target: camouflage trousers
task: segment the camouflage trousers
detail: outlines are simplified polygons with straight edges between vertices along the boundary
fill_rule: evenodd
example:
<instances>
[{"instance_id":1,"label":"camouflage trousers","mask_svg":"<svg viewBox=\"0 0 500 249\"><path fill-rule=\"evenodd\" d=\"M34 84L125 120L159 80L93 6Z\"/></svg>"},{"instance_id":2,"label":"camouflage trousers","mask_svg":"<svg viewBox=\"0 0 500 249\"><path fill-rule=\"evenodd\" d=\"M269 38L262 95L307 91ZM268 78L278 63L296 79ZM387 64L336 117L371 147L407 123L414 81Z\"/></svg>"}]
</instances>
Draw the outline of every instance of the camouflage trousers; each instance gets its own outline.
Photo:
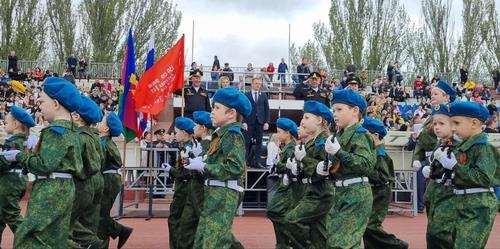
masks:
<instances>
[{"instance_id":1,"label":"camouflage trousers","mask_svg":"<svg viewBox=\"0 0 500 249\"><path fill-rule=\"evenodd\" d=\"M187 180L185 181L176 179L175 182L174 194L173 199L170 206L169 213L168 221L169 239L169 248L176 249L178 244L183 242L181 240L180 227L180 221L182 214L183 209L186 204L187 195L188 191L188 184Z\"/></svg>"},{"instance_id":2,"label":"camouflage trousers","mask_svg":"<svg viewBox=\"0 0 500 249\"><path fill-rule=\"evenodd\" d=\"M291 210L286 213L283 219L284 228L284 233L287 237L287 240L291 241L293 248L315 248L317 249L326 248L327 231L326 230L327 215L333 204L334 194L335 191L330 181L326 180L322 180L311 184L303 184L304 192L303 196Z\"/></svg>"},{"instance_id":3,"label":"camouflage trousers","mask_svg":"<svg viewBox=\"0 0 500 249\"><path fill-rule=\"evenodd\" d=\"M337 187L333 207L329 212L327 225L328 233L327 248L340 248L344 249L351 248L361 248L361 241L369 220L371 214L373 199L372 193L370 185L366 183L356 184L346 187Z\"/></svg>"},{"instance_id":4,"label":"camouflage trousers","mask_svg":"<svg viewBox=\"0 0 500 249\"><path fill-rule=\"evenodd\" d=\"M498 203L494 193L487 193L483 193L460 195L455 195L444 203L441 205L448 208L442 211L449 215L451 219L455 221L451 225L451 229L452 233L451 238L451 248L470 249L484 248L488 240L498 208Z\"/></svg>"},{"instance_id":5,"label":"camouflage trousers","mask_svg":"<svg viewBox=\"0 0 500 249\"><path fill-rule=\"evenodd\" d=\"M197 229L193 249L214 249L212 248L222 249L243 248L240 243L237 242L231 231L235 214L239 205L240 193L232 189L221 187L205 186L202 210Z\"/></svg>"},{"instance_id":6,"label":"camouflage trousers","mask_svg":"<svg viewBox=\"0 0 500 249\"><path fill-rule=\"evenodd\" d=\"M452 248L451 242L451 226L455 221L451 219L448 208L442 204L454 196L451 186L445 186L432 180L430 180L426 187L425 200L426 211L428 220L426 234L427 248L438 249Z\"/></svg>"},{"instance_id":7,"label":"camouflage trousers","mask_svg":"<svg viewBox=\"0 0 500 249\"><path fill-rule=\"evenodd\" d=\"M104 184L101 201L100 215L98 231L98 237L105 242L102 248L107 249L109 246L109 241L110 237L114 239L119 235L123 228L123 226L110 217L110 213L113 206L115 200L121 189L121 176L118 174L103 174Z\"/></svg>"},{"instance_id":8,"label":"camouflage trousers","mask_svg":"<svg viewBox=\"0 0 500 249\"><path fill-rule=\"evenodd\" d=\"M273 197L268 204L267 211L267 216L273 223L274 230L276 239L276 249L280 249L284 248L288 249L290 245L288 238L285 233L284 218L286 213L294 208L298 203L302 197L303 193L303 185L297 182L293 182L286 186L282 183L278 183L280 184Z\"/></svg>"},{"instance_id":9,"label":"camouflage trousers","mask_svg":"<svg viewBox=\"0 0 500 249\"><path fill-rule=\"evenodd\" d=\"M73 246L77 245L84 245L88 245L98 240L97 233L98 228L102 193L104 185L104 180L101 173L98 173L91 176L88 180L84 181L75 180L75 193L78 198L75 198L70 224L71 228L71 238ZM75 248L81 248L77 246Z\"/></svg>"},{"instance_id":10,"label":"camouflage trousers","mask_svg":"<svg viewBox=\"0 0 500 249\"><path fill-rule=\"evenodd\" d=\"M2 234L7 224L14 234L22 221L22 217L20 214L21 210L19 204L20 199L21 199L25 192L27 183L27 177L24 176L20 177L18 175L9 173L0 174L0 245L2 240Z\"/></svg>"},{"instance_id":11,"label":"camouflage trousers","mask_svg":"<svg viewBox=\"0 0 500 249\"><path fill-rule=\"evenodd\" d=\"M68 249L67 243L69 235L69 226L71 213L75 195L75 188L73 179L43 179L34 181L28 205L25 219L18 228L15 234L14 244L14 248L19 249Z\"/></svg>"},{"instance_id":12,"label":"camouflage trousers","mask_svg":"<svg viewBox=\"0 0 500 249\"><path fill-rule=\"evenodd\" d=\"M174 199L171 205L171 211L173 207L175 216L172 224L169 216L169 234L175 237L169 237L170 248L173 249L193 248L193 245L201 211L203 200L204 183L202 179L191 179L181 183L185 190L179 190L183 196L176 195L178 190L174 193ZM175 199L179 197L179 201ZM180 205L181 201L184 205Z\"/></svg>"},{"instance_id":13,"label":"camouflage trousers","mask_svg":"<svg viewBox=\"0 0 500 249\"><path fill-rule=\"evenodd\" d=\"M391 249L395 249L406 248L406 243L400 240L395 236L386 232L383 228L382 224L385 218L390 204L391 198L391 184L385 184L387 185L372 186L373 203L372 208L372 212L367 226L363 236L363 240L365 249L376 249L380 248Z\"/></svg>"}]
</instances>

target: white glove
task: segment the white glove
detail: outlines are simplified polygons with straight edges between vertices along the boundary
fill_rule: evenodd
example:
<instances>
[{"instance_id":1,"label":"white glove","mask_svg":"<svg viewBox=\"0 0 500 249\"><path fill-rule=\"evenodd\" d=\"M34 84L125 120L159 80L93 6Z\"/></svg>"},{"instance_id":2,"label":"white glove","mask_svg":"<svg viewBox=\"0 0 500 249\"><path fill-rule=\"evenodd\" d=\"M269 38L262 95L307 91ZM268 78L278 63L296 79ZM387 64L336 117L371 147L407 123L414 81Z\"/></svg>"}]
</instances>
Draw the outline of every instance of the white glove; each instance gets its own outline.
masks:
<instances>
[{"instance_id":1,"label":"white glove","mask_svg":"<svg viewBox=\"0 0 500 249\"><path fill-rule=\"evenodd\" d=\"M438 156L437 157L435 153L435 159L439 161L444 168L451 170L454 168L457 163L456 157L455 156L453 152L451 153L449 158L448 155L449 148L446 148L442 153L444 154L438 154Z\"/></svg>"},{"instance_id":2,"label":"white glove","mask_svg":"<svg viewBox=\"0 0 500 249\"><path fill-rule=\"evenodd\" d=\"M295 157L297 161L303 161L301 160L305 157L306 153L305 146L302 146L302 149L300 149L301 145L296 145L295 148Z\"/></svg>"},{"instance_id":3,"label":"white glove","mask_svg":"<svg viewBox=\"0 0 500 249\"><path fill-rule=\"evenodd\" d=\"M318 162L316 169L317 174L322 175L320 176L325 176L329 175L330 160L328 163L328 166L326 170L324 168L324 161L319 161L321 162Z\"/></svg>"},{"instance_id":4,"label":"white glove","mask_svg":"<svg viewBox=\"0 0 500 249\"><path fill-rule=\"evenodd\" d=\"M431 171L430 166L424 166L422 169L422 173L425 178L429 178Z\"/></svg>"},{"instance_id":5,"label":"white glove","mask_svg":"<svg viewBox=\"0 0 500 249\"><path fill-rule=\"evenodd\" d=\"M338 141L337 138L334 138L334 142L330 141L332 140L332 136L328 137L325 143L325 150L328 154L333 155L334 155L340 150L341 146Z\"/></svg>"},{"instance_id":6,"label":"white glove","mask_svg":"<svg viewBox=\"0 0 500 249\"><path fill-rule=\"evenodd\" d=\"M203 151L203 150L202 146L200 142L198 142L194 144L192 148L191 148L193 153L195 157L198 157Z\"/></svg>"},{"instance_id":7,"label":"white glove","mask_svg":"<svg viewBox=\"0 0 500 249\"><path fill-rule=\"evenodd\" d=\"M172 168L170 164L168 163L163 163L162 166L165 170L166 172L170 172L171 168Z\"/></svg>"},{"instance_id":8,"label":"white glove","mask_svg":"<svg viewBox=\"0 0 500 249\"><path fill-rule=\"evenodd\" d=\"M291 170L294 165L295 165L295 169L296 167L296 161L291 158L289 158L286 163L286 168Z\"/></svg>"},{"instance_id":9,"label":"white glove","mask_svg":"<svg viewBox=\"0 0 500 249\"><path fill-rule=\"evenodd\" d=\"M290 181L287 174L286 173L283 177L283 183L286 187L287 186L290 184Z\"/></svg>"},{"instance_id":10,"label":"white glove","mask_svg":"<svg viewBox=\"0 0 500 249\"><path fill-rule=\"evenodd\" d=\"M16 155L21 151L17 150L10 150L2 152L1 151L0 155L3 155L7 161L15 162L16 160Z\"/></svg>"},{"instance_id":11,"label":"white glove","mask_svg":"<svg viewBox=\"0 0 500 249\"><path fill-rule=\"evenodd\" d=\"M413 160L412 167L415 172L419 171L422 166L420 161L416 160L414 162Z\"/></svg>"},{"instance_id":12,"label":"white glove","mask_svg":"<svg viewBox=\"0 0 500 249\"><path fill-rule=\"evenodd\" d=\"M181 150L180 154L181 158L189 158L189 152L191 152L191 148L186 148L183 150Z\"/></svg>"},{"instance_id":13,"label":"white glove","mask_svg":"<svg viewBox=\"0 0 500 249\"><path fill-rule=\"evenodd\" d=\"M441 148L437 148L433 153L434 160L438 160L438 158L446 157L447 156L445 151L440 147Z\"/></svg>"},{"instance_id":14,"label":"white glove","mask_svg":"<svg viewBox=\"0 0 500 249\"><path fill-rule=\"evenodd\" d=\"M185 168L190 170L194 170L203 173L204 171L204 169L205 163L199 160L192 159L189 161L189 165L186 165Z\"/></svg>"},{"instance_id":15,"label":"white glove","mask_svg":"<svg viewBox=\"0 0 500 249\"><path fill-rule=\"evenodd\" d=\"M298 170L298 166L296 162L291 166L291 173L296 176L299 174Z\"/></svg>"},{"instance_id":16,"label":"white glove","mask_svg":"<svg viewBox=\"0 0 500 249\"><path fill-rule=\"evenodd\" d=\"M32 134L30 134L27 139L26 144L27 149L30 150L34 148L38 143L39 139L39 136Z\"/></svg>"}]
</instances>

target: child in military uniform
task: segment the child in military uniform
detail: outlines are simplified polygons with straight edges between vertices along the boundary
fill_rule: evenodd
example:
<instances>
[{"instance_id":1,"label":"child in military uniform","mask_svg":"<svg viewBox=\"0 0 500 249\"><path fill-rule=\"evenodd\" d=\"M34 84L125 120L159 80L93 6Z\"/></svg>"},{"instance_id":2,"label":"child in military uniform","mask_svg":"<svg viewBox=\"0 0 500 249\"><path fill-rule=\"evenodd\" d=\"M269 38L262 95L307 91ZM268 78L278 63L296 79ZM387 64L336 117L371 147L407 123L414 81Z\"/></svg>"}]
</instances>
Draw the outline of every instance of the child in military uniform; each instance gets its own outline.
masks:
<instances>
[{"instance_id":1,"label":"child in military uniform","mask_svg":"<svg viewBox=\"0 0 500 249\"><path fill-rule=\"evenodd\" d=\"M421 167L429 164L429 157L431 156L434 149L437 144L437 139L432 128L432 117L429 117L424 123L420 133L417 138L417 143L414 151L412 167L417 173L417 207L419 213L423 213L424 205L425 179L422 174ZM440 80L431 91L431 103L433 106L441 104L446 104L454 101L456 96L456 92L445 80Z\"/></svg>"},{"instance_id":2,"label":"child in military uniform","mask_svg":"<svg viewBox=\"0 0 500 249\"><path fill-rule=\"evenodd\" d=\"M196 139L200 139L201 146L202 148L202 152L199 156L205 156L209 146L211 139L211 135L215 128L214 128L210 117L210 113L205 111L195 111L193 114L193 119L196 124L194 128L194 138Z\"/></svg>"},{"instance_id":3,"label":"child in military uniform","mask_svg":"<svg viewBox=\"0 0 500 249\"><path fill-rule=\"evenodd\" d=\"M241 132L241 121L251 113L251 104L247 97L233 88L224 88L217 91L213 96L214 107L211 114L213 125L218 128L214 133L207 154L206 160L202 161L198 159L190 160L190 164L184 168L203 172L206 178L202 211L196 233L194 245L194 249L207 248L233 248L242 246L236 242L231 230L233 220L239 204L240 194L244 190L238 183L244 171L245 153L244 138Z\"/></svg>"},{"instance_id":4,"label":"child in military uniform","mask_svg":"<svg viewBox=\"0 0 500 249\"><path fill-rule=\"evenodd\" d=\"M99 248L102 242L97 236L97 230L99 222L99 218L101 197L104 185L103 175L100 173L103 161L101 147L98 133L95 129L90 127L91 124L95 124L101 121L103 117L102 112L95 102L88 97L82 96L80 107L72 114L72 118L75 124L78 128L77 132L80 138L81 150L85 180L75 179L75 194L79 198L75 198L70 223L71 234L70 239L70 243L71 248Z\"/></svg>"},{"instance_id":5,"label":"child in military uniform","mask_svg":"<svg viewBox=\"0 0 500 249\"><path fill-rule=\"evenodd\" d=\"M133 229L120 224L110 217L110 212L114 202L121 188L121 176L119 171L122 164L121 156L117 147L112 138L119 136L122 132L122 124L117 115L113 112L109 112L98 125L101 146L103 147L104 165L102 172L104 180L104 186L101 200L100 221L98 231L98 237L105 242L102 248L109 248L109 237L115 239L119 236L118 245L118 249L122 248L132 233Z\"/></svg>"},{"instance_id":6,"label":"child in military uniform","mask_svg":"<svg viewBox=\"0 0 500 249\"><path fill-rule=\"evenodd\" d=\"M331 184L326 178L325 172L323 171L326 155L323 147L329 131L328 127L333 122L333 117L329 108L325 105L316 101L306 101L304 104L304 114L300 124L302 130L304 135L303 139L305 144L295 145L294 158L288 158L286 166L291 172L303 185L302 187L303 195L295 206L285 214L283 221L286 235L291 242L294 248L326 248L326 221L328 212L333 204L334 189Z\"/></svg>"},{"instance_id":7,"label":"child in military uniform","mask_svg":"<svg viewBox=\"0 0 500 249\"><path fill-rule=\"evenodd\" d=\"M453 248L465 249L470 248L484 248L489 237L498 207L498 203L491 187L498 185L498 175L500 156L495 147L488 143L487 136L482 130L482 126L489 116L488 110L480 104L475 102L457 102L450 105L450 113L452 124L452 132L463 142L452 152L448 147L444 151L439 148L433 154L435 159L446 169L454 171L453 190L454 195L442 204L443 210L453 221L451 227L452 234L449 242Z\"/></svg>"},{"instance_id":8,"label":"child in military uniform","mask_svg":"<svg viewBox=\"0 0 500 249\"><path fill-rule=\"evenodd\" d=\"M19 202L25 192L27 183L27 177L24 173L23 175L21 166L17 163L8 161L2 156L0 156L0 243L1 245L2 234L7 224L14 234L22 221L22 218L20 211ZM5 118L5 132L11 136L5 140L3 147L4 150L12 150L10 149L24 150L24 143L31 127L35 126L35 123L31 116L23 109L13 105L10 112Z\"/></svg>"},{"instance_id":9,"label":"child in military uniform","mask_svg":"<svg viewBox=\"0 0 500 249\"><path fill-rule=\"evenodd\" d=\"M75 196L75 188L73 177L81 179L83 171L80 146L80 142L70 115L71 112L77 110L81 102L80 94L73 84L61 78L51 77L43 83L43 92L41 93L40 108L45 118L51 123L41 131L40 141L34 152L24 152L17 150L6 151L5 158L10 161L15 161L35 176L25 218L15 233L14 248L26 249L39 248L54 248L67 249L68 245L70 217Z\"/></svg>"},{"instance_id":10,"label":"child in military uniform","mask_svg":"<svg viewBox=\"0 0 500 249\"><path fill-rule=\"evenodd\" d=\"M450 225L454 222L446 212L447 207L442 205L444 201L452 197L453 193L451 185L451 179L446 179L445 169L441 165L438 160L434 160L434 156L431 156L431 165L423 167L422 172L425 178L430 178L426 187L425 196L426 213L428 220L426 234L427 248L439 248L446 247L451 248L451 244L445 245L446 241L449 241L451 234L451 229ZM454 140L451 128L451 122L448 105L441 104L433 107L432 125L434 133L438 139L438 143L435 149L446 147L455 147L459 143Z\"/></svg>"},{"instance_id":11,"label":"child in military uniform","mask_svg":"<svg viewBox=\"0 0 500 249\"><path fill-rule=\"evenodd\" d=\"M333 108L336 124L339 130L335 138L331 136L327 139L324 148L328 154L334 157L338 164L332 166L331 171L336 189L333 207L330 211L327 224L328 234L328 248L355 248L359 247L371 214L373 199L372 193L367 176L373 171L376 163L376 152L373 140L366 129L362 127L360 121L367 107L366 101L360 94L351 89L334 91Z\"/></svg>"},{"instance_id":12,"label":"child in military uniform","mask_svg":"<svg viewBox=\"0 0 500 249\"><path fill-rule=\"evenodd\" d=\"M404 249L408 248L408 244L385 231L382 226L390 204L392 195L391 192L391 186L394 181L394 169L392 160L385 151L385 147L382 140L387 133L384 124L380 121L369 117L365 117L362 127L368 130L376 146L377 160L374 171L368 175L373 197L372 212L367 226L363 236L363 240L365 249L376 249L380 248L391 249Z\"/></svg>"},{"instance_id":13,"label":"child in military uniform","mask_svg":"<svg viewBox=\"0 0 500 249\"><path fill-rule=\"evenodd\" d=\"M175 138L179 145L180 153L175 167L171 167L168 163L163 164L164 169L175 179L175 185L173 200L170 206L170 214L168 219L169 233L169 240L170 248L174 249L183 248L192 248L195 234L201 212L201 205L203 198L203 189L204 179L202 174L196 171L187 169L184 166L201 153L201 146L195 145L193 136L195 124L191 119L183 117L177 117L175 120Z\"/></svg>"},{"instance_id":14,"label":"child in military uniform","mask_svg":"<svg viewBox=\"0 0 500 249\"><path fill-rule=\"evenodd\" d=\"M280 143L285 145L279 156L279 160L277 164L272 167L276 167L276 172L282 180L267 207L267 214L273 223L276 240L276 248L281 249L290 247L288 239L284 233L283 220L286 213L295 207L302 197L302 185L297 181L297 177L290 175L289 169L286 168L286 163L288 159L293 157L296 143L295 140L298 136L298 130L295 122L287 118L279 118L276 123L277 127L277 131L276 135L279 142Z\"/></svg>"}]
</instances>

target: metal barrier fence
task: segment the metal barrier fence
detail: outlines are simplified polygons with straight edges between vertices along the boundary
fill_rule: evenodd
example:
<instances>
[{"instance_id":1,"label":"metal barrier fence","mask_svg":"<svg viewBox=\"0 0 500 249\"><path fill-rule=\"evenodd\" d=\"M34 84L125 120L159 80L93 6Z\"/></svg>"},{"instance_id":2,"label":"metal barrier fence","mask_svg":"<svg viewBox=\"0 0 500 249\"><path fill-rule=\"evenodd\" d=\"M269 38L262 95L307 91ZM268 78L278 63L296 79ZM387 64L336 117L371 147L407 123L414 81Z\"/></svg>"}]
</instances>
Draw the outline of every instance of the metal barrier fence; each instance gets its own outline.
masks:
<instances>
[{"instance_id":1,"label":"metal barrier fence","mask_svg":"<svg viewBox=\"0 0 500 249\"><path fill-rule=\"evenodd\" d=\"M125 212L128 208L133 207L132 209L138 210L141 202L140 195L141 192L145 192L148 197L147 219L154 217L154 211L162 211L162 210L153 207L153 198L156 196L164 196L173 193L173 183L168 174L161 165L164 162L170 162L172 157L177 158L179 151L177 148L141 148L140 151L141 157L139 166L128 166L123 169L126 171L121 174L125 174L124 181L124 190L134 193L134 201L125 204L123 190L119 202L119 211L118 215L121 217L126 216ZM168 208L163 211L169 210Z\"/></svg>"},{"instance_id":2,"label":"metal barrier fence","mask_svg":"<svg viewBox=\"0 0 500 249\"><path fill-rule=\"evenodd\" d=\"M108 63L88 62L87 71L90 78L103 78L118 79L121 77L122 63ZM38 61L31 61L19 60L17 66L25 72L32 70L37 67L39 67L44 71L48 69L61 74L66 70L67 66L66 62L44 60ZM402 86L411 86L417 75L427 76L429 81L432 76L437 75L451 83L460 81L460 75L458 70L451 72L435 72L428 76L425 72L415 72L405 71L400 73L403 77ZM469 72L469 79L486 86L493 86L493 82L492 75L488 72ZM387 77L387 74L385 70L365 70L362 74L359 69L357 73L359 77L361 74L366 75L366 82L371 82L379 76ZM327 71L329 78L333 78L342 79L345 70L333 69ZM237 81L239 76L245 73L246 67L235 66L237 67L231 67ZM144 72L145 65L141 63L136 63L136 70L139 76ZM0 69L7 71L8 60L0 60ZM260 72L260 67L255 67L253 74L269 74L266 72ZM297 73L289 73L287 77L287 82L291 82L291 75L297 75ZM206 80L210 77L210 70L204 70L201 68L202 71L209 74L203 76L208 78ZM190 71L190 67L186 65L185 69L186 75ZM276 71L273 75L276 78L278 74Z\"/></svg>"},{"instance_id":3,"label":"metal barrier fence","mask_svg":"<svg viewBox=\"0 0 500 249\"><path fill-rule=\"evenodd\" d=\"M168 175L160 165L164 162L170 162L172 157L177 158L179 150L175 148L140 148L141 156L139 166L127 166L124 170L124 191L133 192L134 198L132 202L124 202L123 190L119 202L119 211L118 215L121 217L131 217L125 212L130 211L139 210L139 204L141 203L140 192L144 193L148 196L147 219L154 217L156 212L170 210L168 209L162 209L153 206L153 198L156 196L164 196L173 193L174 184ZM265 169L246 168L245 175L244 189L245 193L243 202L238 211L238 215L243 215L244 211L265 211L267 206L268 198L268 193L267 178L269 175L269 171ZM410 212L412 216L416 216L417 212L416 174L411 170L395 170L395 181L392 187L393 200L389 211L401 213L404 212ZM394 163L397 164L405 164L405 152L397 150L388 150L388 154L397 153L402 153ZM406 168L405 165L399 165L400 169Z\"/></svg>"}]
</instances>

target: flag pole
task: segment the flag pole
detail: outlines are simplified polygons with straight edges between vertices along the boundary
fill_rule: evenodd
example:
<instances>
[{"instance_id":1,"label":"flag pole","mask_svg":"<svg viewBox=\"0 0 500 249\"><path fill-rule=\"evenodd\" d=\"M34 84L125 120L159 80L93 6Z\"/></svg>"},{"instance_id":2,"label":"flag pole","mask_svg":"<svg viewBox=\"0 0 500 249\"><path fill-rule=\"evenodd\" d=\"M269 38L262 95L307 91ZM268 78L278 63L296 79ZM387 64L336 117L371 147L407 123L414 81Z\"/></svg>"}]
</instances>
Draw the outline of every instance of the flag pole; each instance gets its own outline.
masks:
<instances>
[{"instance_id":1,"label":"flag pole","mask_svg":"<svg viewBox=\"0 0 500 249\"><path fill-rule=\"evenodd\" d=\"M183 85L182 89L182 93L181 102L182 100L181 107L181 116L184 117L185 105L185 98L184 100L185 94L185 88Z\"/></svg>"}]
</instances>

